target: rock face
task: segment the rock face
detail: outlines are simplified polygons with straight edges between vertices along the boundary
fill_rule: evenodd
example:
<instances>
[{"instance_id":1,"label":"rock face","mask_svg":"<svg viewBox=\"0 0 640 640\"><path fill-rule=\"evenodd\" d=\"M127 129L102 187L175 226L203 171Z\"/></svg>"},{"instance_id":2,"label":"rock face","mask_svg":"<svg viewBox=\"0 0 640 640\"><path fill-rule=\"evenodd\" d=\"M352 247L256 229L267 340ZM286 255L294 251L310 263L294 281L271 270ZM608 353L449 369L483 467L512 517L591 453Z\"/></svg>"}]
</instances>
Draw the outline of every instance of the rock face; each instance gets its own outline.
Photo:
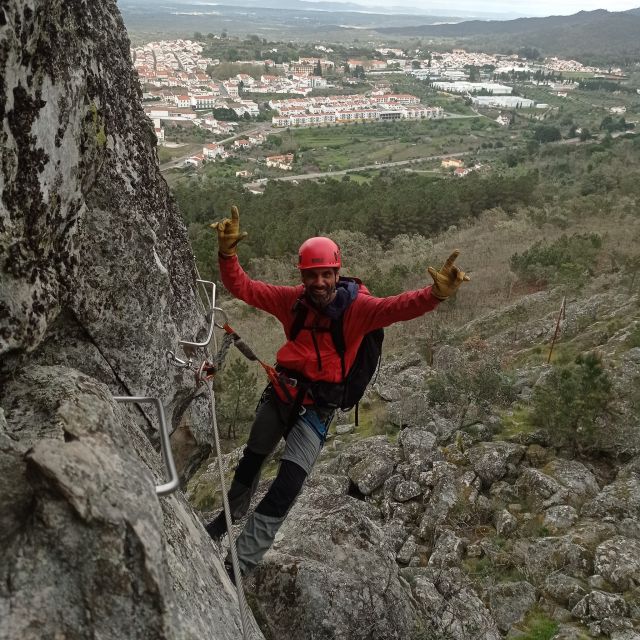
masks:
<instances>
[{"instance_id":1,"label":"rock face","mask_svg":"<svg viewBox=\"0 0 640 640\"><path fill-rule=\"evenodd\" d=\"M207 403L195 393L191 375L169 367L165 351L177 349L179 338L193 339L205 326L204 311L196 293L195 270L185 230L157 167L153 130L139 105L140 90L131 66L128 39L114 1L75 3L11 0L0 7L0 425L0 617L2 638L84 637L125 638L240 638L240 619L234 592L202 526L180 494L158 500L153 486L166 480L156 448L156 418L149 412L115 404L112 395L147 395L162 398L172 428L188 431L206 452L208 446ZM184 452L185 462L201 451Z\"/></svg>"},{"instance_id":2,"label":"rock face","mask_svg":"<svg viewBox=\"0 0 640 640\"><path fill-rule=\"evenodd\" d=\"M85 371L122 395L153 395L161 397L176 428L194 391L190 377L168 365L165 352L177 349L179 338L192 339L203 329L204 316L195 291L195 270L185 230L157 166L153 128L140 107L140 89L129 59L129 43L115 3L88 3L76 12L66 5L14 0L4 7L0 43L0 144L2 148L0 228L0 349L2 372L36 359L41 364L62 364ZM203 399L187 419L198 439L207 441L202 413L207 409Z\"/></svg>"},{"instance_id":3,"label":"rock face","mask_svg":"<svg viewBox=\"0 0 640 640\"><path fill-rule=\"evenodd\" d=\"M493 439L491 431L479 429L470 440L466 432L451 439L437 426L438 416L432 414L420 421L404 421L396 441L381 435L326 447L309 482L248 586L252 605L266 636L282 639L393 638L467 640L496 640L500 638L537 637L536 620L546 617L560 624L557 638L578 638L601 634L621 640L638 636L640 612L638 562L640 530L637 525L638 461L629 462L617 475L590 461L566 460L549 447L482 440L483 434ZM401 370L392 370L394 379L403 379ZM414 372L416 365L408 360L406 367ZM206 472L198 482L208 482Z\"/></svg>"},{"instance_id":4,"label":"rock face","mask_svg":"<svg viewBox=\"0 0 640 640\"><path fill-rule=\"evenodd\" d=\"M358 639L407 639L419 622L400 581L394 552L386 543L382 530L376 522L376 510L365 503L346 496L326 493L321 485L307 489L283 525L280 537L257 570L253 595L257 617L265 622L271 637L329 639L339 637Z\"/></svg>"}]
</instances>

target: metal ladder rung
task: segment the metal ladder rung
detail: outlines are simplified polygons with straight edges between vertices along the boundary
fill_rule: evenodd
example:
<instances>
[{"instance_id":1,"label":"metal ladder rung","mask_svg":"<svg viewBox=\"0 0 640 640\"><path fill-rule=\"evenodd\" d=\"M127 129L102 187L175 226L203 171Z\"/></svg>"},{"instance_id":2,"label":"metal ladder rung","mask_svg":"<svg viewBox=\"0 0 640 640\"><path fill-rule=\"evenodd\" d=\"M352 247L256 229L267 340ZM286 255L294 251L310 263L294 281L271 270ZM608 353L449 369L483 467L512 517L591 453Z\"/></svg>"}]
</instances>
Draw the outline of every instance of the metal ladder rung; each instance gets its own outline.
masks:
<instances>
[{"instance_id":1,"label":"metal ladder rung","mask_svg":"<svg viewBox=\"0 0 640 640\"><path fill-rule=\"evenodd\" d=\"M114 396L114 401L122 403L134 403L138 404L147 403L151 403L155 404L158 414L160 426L160 434L161 450L164 463L169 475L169 481L163 484L155 486L155 493L159 496L165 496L174 492L179 486L179 479L175 465L171 449L169 434L166 423L164 409L160 399L152 397L134 396Z\"/></svg>"}]
</instances>

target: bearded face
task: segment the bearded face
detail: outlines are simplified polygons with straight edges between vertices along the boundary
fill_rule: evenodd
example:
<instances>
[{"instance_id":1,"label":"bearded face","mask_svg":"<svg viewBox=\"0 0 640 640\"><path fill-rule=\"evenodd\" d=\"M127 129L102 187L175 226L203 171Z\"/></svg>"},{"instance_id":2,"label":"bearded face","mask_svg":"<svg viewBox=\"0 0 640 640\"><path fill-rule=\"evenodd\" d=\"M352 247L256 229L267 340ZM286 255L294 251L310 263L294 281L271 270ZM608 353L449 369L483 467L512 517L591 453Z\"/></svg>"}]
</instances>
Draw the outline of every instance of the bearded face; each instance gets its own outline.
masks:
<instances>
[{"instance_id":1,"label":"bearded face","mask_svg":"<svg viewBox=\"0 0 640 640\"><path fill-rule=\"evenodd\" d=\"M313 304L319 308L323 308L330 304L335 297L338 278L338 270L331 268L318 268L316 269L306 269L301 272L303 282L307 296Z\"/></svg>"}]
</instances>

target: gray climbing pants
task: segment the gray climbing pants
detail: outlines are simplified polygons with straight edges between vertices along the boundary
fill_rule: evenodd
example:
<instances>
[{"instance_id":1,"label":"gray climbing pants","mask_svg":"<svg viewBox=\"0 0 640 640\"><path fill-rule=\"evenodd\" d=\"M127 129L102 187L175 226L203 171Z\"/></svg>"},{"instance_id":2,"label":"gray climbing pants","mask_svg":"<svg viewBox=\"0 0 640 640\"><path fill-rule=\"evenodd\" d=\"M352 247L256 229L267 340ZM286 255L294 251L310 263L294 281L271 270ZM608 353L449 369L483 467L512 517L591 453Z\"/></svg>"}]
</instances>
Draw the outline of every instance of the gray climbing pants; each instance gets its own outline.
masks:
<instances>
[{"instance_id":1,"label":"gray climbing pants","mask_svg":"<svg viewBox=\"0 0 640 640\"><path fill-rule=\"evenodd\" d=\"M287 437L278 472L268 491L249 518L236 542L241 573L245 575L254 569L271 545L288 512L293 505L316 461L322 448L325 436L333 417L333 412L322 412L309 409L307 414L298 417L292 427L288 430L290 422L289 407L278 400L273 391L268 390L259 406L243 456L238 465L228 495L232 516L235 522L247 513L252 496L257 487L263 463L274 450L282 437ZM311 418L315 426L311 427ZM324 434L319 433L324 427Z\"/></svg>"}]
</instances>

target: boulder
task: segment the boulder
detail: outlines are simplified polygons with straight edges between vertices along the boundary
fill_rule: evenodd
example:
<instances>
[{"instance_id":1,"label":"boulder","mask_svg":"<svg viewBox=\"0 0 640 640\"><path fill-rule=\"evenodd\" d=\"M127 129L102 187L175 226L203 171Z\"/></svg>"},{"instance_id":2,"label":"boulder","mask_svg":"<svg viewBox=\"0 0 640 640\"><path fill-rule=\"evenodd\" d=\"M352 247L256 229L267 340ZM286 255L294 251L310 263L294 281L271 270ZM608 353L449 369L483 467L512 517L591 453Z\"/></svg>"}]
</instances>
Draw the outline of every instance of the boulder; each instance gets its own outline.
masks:
<instances>
[{"instance_id":1,"label":"boulder","mask_svg":"<svg viewBox=\"0 0 640 640\"><path fill-rule=\"evenodd\" d=\"M477 475L481 478L483 486L487 487L502 479L512 467L518 464L524 455L525 449L523 446L515 444L503 442L488 442L481 443L469 449L466 453L470 463Z\"/></svg>"},{"instance_id":2,"label":"boulder","mask_svg":"<svg viewBox=\"0 0 640 640\"><path fill-rule=\"evenodd\" d=\"M542 589L545 596L571 609L587 594L583 581L560 572L555 572L546 577Z\"/></svg>"},{"instance_id":3,"label":"boulder","mask_svg":"<svg viewBox=\"0 0 640 640\"><path fill-rule=\"evenodd\" d=\"M409 637L417 622L415 613L398 577L395 551L389 544L384 532L377 522L376 512L368 503L343 496L322 494L312 487L307 487L282 526L277 540L255 572L255 576L247 586L254 611L261 620L266 633L281 640L309 638L397 639Z\"/></svg>"},{"instance_id":4,"label":"boulder","mask_svg":"<svg viewBox=\"0 0 640 640\"><path fill-rule=\"evenodd\" d=\"M536 603L536 589L529 583L525 581L500 583L489 588L489 597L490 609L498 627L503 632L507 632L513 625L522 621L528 612Z\"/></svg>"},{"instance_id":5,"label":"boulder","mask_svg":"<svg viewBox=\"0 0 640 640\"><path fill-rule=\"evenodd\" d=\"M558 481L567 491L567 503L575 507L581 506L585 501L594 497L599 493L599 487L596 478L582 463L573 460L554 459L543 467L544 473Z\"/></svg>"},{"instance_id":6,"label":"boulder","mask_svg":"<svg viewBox=\"0 0 640 640\"><path fill-rule=\"evenodd\" d=\"M348 424L342 424L336 425L335 429L336 435L340 436L341 435L345 435L353 432L355 427L354 423L350 423Z\"/></svg>"},{"instance_id":7,"label":"boulder","mask_svg":"<svg viewBox=\"0 0 640 640\"><path fill-rule=\"evenodd\" d=\"M558 505L546 509L543 515L542 524L550 533L555 534L564 532L575 524L578 518L578 513L574 507L566 505Z\"/></svg>"},{"instance_id":8,"label":"boulder","mask_svg":"<svg viewBox=\"0 0 640 640\"><path fill-rule=\"evenodd\" d=\"M554 505L564 504L568 498L568 492L557 480L539 470L531 468L523 468L516 482L516 487L520 496L525 499L534 506L538 511Z\"/></svg>"},{"instance_id":9,"label":"boulder","mask_svg":"<svg viewBox=\"0 0 640 640\"><path fill-rule=\"evenodd\" d=\"M393 425L402 428L406 428L428 429L427 425L434 411L428 400L428 396L426 392L410 392L405 389L398 388L398 392L399 398L387 405L387 412L389 420Z\"/></svg>"},{"instance_id":10,"label":"boulder","mask_svg":"<svg viewBox=\"0 0 640 640\"><path fill-rule=\"evenodd\" d=\"M591 500L583 505L582 515L597 518L609 517L618 520L629 519L640 520L640 474L633 471L628 473L620 473L614 482L606 486Z\"/></svg>"},{"instance_id":11,"label":"boulder","mask_svg":"<svg viewBox=\"0 0 640 640\"><path fill-rule=\"evenodd\" d=\"M540 467L546 464L553 456L553 451L537 444L530 444L527 448L525 454L526 463L533 467Z\"/></svg>"},{"instance_id":12,"label":"boulder","mask_svg":"<svg viewBox=\"0 0 640 640\"><path fill-rule=\"evenodd\" d=\"M394 492L394 499L400 502L405 502L421 495L422 490L419 484L413 481L404 481L396 485Z\"/></svg>"},{"instance_id":13,"label":"boulder","mask_svg":"<svg viewBox=\"0 0 640 640\"><path fill-rule=\"evenodd\" d=\"M613 537L617 534L617 528L615 523L589 518L580 518L566 533L574 543L592 551L602 542Z\"/></svg>"},{"instance_id":14,"label":"boulder","mask_svg":"<svg viewBox=\"0 0 640 640\"><path fill-rule=\"evenodd\" d=\"M495 517L495 524L497 535L504 537L508 537L516 531L518 524L517 520L507 509L503 509L497 513Z\"/></svg>"},{"instance_id":15,"label":"boulder","mask_svg":"<svg viewBox=\"0 0 640 640\"><path fill-rule=\"evenodd\" d=\"M585 578L592 574L592 557L588 550L574 543L568 535L561 537L548 537L536 539L529 541L520 541L516 548L519 560L524 566L526 574L535 585L542 584L548 575L556 571L560 571L572 577Z\"/></svg>"},{"instance_id":16,"label":"boulder","mask_svg":"<svg viewBox=\"0 0 640 640\"><path fill-rule=\"evenodd\" d=\"M632 622L627 618L628 606L622 596L601 591L592 591L579 601L571 611L572 615L586 623L595 634L603 632L608 635L614 630L632 628Z\"/></svg>"},{"instance_id":17,"label":"boulder","mask_svg":"<svg viewBox=\"0 0 640 640\"><path fill-rule=\"evenodd\" d=\"M501 480L492 484L489 490L489 493L493 502L498 505L503 506L511 503L515 503L519 500L518 491L515 486L507 482Z\"/></svg>"},{"instance_id":18,"label":"boulder","mask_svg":"<svg viewBox=\"0 0 640 640\"><path fill-rule=\"evenodd\" d=\"M619 591L628 591L640 586L640 540L618 536L600 544L596 549L594 556L594 569Z\"/></svg>"},{"instance_id":19,"label":"boulder","mask_svg":"<svg viewBox=\"0 0 640 640\"><path fill-rule=\"evenodd\" d=\"M457 570L444 571L427 568L408 568L402 570L401 574L412 586L412 593L421 615L418 629L424 638L448 638L452 640L500 640L501 636L491 615L466 578Z\"/></svg>"},{"instance_id":20,"label":"boulder","mask_svg":"<svg viewBox=\"0 0 640 640\"><path fill-rule=\"evenodd\" d=\"M466 543L454 533L448 529L444 529L439 532L427 565L434 570L438 569L443 570L453 567L459 567L464 554Z\"/></svg>"},{"instance_id":21,"label":"boulder","mask_svg":"<svg viewBox=\"0 0 640 640\"><path fill-rule=\"evenodd\" d=\"M180 493L159 499L153 487L167 478L160 458L130 415L131 408L116 404L106 386L70 368L33 366L19 373L1 390L13 395L16 388L24 388L23 402L14 406L9 402L6 420L0 420L1 461L12 460L9 477L21 479L24 490L0 492L0 521L8 524L0 553L0 579L6 587L0 595L3 637L26 639L75 636L80 627L93 635L111 638L198 638L206 635L221 639L241 638L240 617L235 594L212 542ZM3 510L11 509L10 518Z\"/></svg>"},{"instance_id":22,"label":"boulder","mask_svg":"<svg viewBox=\"0 0 640 640\"><path fill-rule=\"evenodd\" d=\"M384 482L391 476L394 470L393 462L387 458L374 457L363 460L349 469L348 476L349 478L363 495L369 495L378 488L383 486Z\"/></svg>"},{"instance_id":23,"label":"boulder","mask_svg":"<svg viewBox=\"0 0 640 640\"><path fill-rule=\"evenodd\" d=\"M432 473L434 480L433 490L427 503L419 526L419 535L424 540L431 540L437 526L443 524L446 520L452 507L457 504L459 497L457 484L455 480L455 467L444 462L434 464L434 468Z\"/></svg>"},{"instance_id":24,"label":"boulder","mask_svg":"<svg viewBox=\"0 0 640 640\"><path fill-rule=\"evenodd\" d=\"M404 458L410 465L414 466L420 463L426 463L431 464L435 461L444 459L437 446L437 440L435 435L422 429L408 427L401 431L399 437L399 441L403 454Z\"/></svg>"},{"instance_id":25,"label":"boulder","mask_svg":"<svg viewBox=\"0 0 640 640\"><path fill-rule=\"evenodd\" d=\"M408 565L415 554L418 546L414 537L415 536L409 536L398 552L396 557L397 563L404 565Z\"/></svg>"}]
</instances>

